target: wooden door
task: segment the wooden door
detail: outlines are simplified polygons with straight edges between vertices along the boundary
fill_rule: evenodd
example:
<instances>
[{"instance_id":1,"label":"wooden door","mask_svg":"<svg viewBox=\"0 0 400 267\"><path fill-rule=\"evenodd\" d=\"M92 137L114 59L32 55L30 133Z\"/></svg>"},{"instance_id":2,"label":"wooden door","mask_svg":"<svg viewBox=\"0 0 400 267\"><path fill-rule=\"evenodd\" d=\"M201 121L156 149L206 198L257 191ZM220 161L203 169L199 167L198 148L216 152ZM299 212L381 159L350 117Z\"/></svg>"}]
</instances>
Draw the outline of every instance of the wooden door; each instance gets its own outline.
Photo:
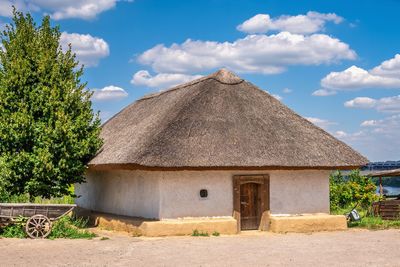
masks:
<instances>
[{"instance_id":1,"label":"wooden door","mask_svg":"<svg viewBox=\"0 0 400 267\"><path fill-rule=\"evenodd\" d=\"M256 183L247 183L240 185L240 214L241 230L254 230L259 229L260 219L261 219L260 212L260 198L258 193L260 185Z\"/></svg>"}]
</instances>

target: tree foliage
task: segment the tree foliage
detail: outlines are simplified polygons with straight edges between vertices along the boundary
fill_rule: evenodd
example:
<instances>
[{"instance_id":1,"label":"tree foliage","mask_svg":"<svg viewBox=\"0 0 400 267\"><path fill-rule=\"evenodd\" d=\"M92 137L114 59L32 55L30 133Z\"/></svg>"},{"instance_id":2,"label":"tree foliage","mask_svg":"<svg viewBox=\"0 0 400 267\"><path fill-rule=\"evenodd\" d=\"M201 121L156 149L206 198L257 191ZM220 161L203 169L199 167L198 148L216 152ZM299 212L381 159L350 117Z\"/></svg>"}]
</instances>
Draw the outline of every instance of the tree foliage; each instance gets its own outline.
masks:
<instances>
[{"instance_id":1,"label":"tree foliage","mask_svg":"<svg viewBox=\"0 0 400 267\"><path fill-rule=\"evenodd\" d=\"M85 89L87 83L82 83L83 67L79 67L75 55L71 50L71 45L64 53L59 42L61 33L58 27L52 27L48 16L43 18L41 25L37 26L30 14L25 15L14 10L13 22L1 33L1 42L3 47L0 52L0 190L4 190L9 194L20 194L29 193L30 197L41 196L46 198L72 194L67 190L71 184L84 182L85 166L102 144L99 138L100 126L100 119L93 112L90 98L92 93Z\"/></svg>"},{"instance_id":2,"label":"tree foliage","mask_svg":"<svg viewBox=\"0 0 400 267\"><path fill-rule=\"evenodd\" d=\"M378 199L378 197L376 194L376 186L370 178L366 176L362 176L358 170L354 170L349 174L347 178L342 175L340 171L333 173L330 177L330 200L331 210L337 210L343 208L348 208L357 204L357 203L363 207L368 208L372 203Z\"/></svg>"}]
</instances>

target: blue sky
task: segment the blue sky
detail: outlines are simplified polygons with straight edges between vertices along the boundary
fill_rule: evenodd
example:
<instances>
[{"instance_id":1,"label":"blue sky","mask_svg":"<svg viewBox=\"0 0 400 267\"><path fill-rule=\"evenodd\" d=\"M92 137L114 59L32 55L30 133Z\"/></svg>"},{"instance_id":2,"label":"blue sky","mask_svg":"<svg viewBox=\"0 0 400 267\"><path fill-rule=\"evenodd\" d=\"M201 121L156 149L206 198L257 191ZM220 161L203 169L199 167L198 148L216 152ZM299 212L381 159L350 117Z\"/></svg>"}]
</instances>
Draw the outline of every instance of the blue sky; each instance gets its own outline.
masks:
<instances>
[{"instance_id":1,"label":"blue sky","mask_svg":"<svg viewBox=\"0 0 400 267\"><path fill-rule=\"evenodd\" d=\"M352 146L371 160L400 160L400 152L400 50L400 39L398 18L399 0L364 1L349 0L315 1L277 0L273 1L223 0L182 1L138 0L132 1L98 0L2 0L0 4L0 25L9 22L11 4L23 11L30 11L39 22L43 14L50 14L55 25L59 25L63 34L61 44L71 43L81 62L87 66L84 78L90 89L95 91L93 101L95 109L100 110L104 121L128 104L142 96L215 71L224 66L274 95L298 113Z\"/></svg>"}]
</instances>

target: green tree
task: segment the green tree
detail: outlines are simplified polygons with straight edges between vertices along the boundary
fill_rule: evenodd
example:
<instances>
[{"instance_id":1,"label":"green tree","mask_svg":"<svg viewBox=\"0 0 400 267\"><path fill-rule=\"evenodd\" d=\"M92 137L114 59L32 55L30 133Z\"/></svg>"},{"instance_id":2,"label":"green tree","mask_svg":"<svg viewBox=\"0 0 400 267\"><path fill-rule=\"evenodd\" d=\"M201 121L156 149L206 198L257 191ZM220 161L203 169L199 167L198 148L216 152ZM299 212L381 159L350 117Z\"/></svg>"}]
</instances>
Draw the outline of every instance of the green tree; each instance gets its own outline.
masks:
<instances>
[{"instance_id":1,"label":"green tree","mask_svg":"<svg viewBox=\"0 0 400 267\"><path fill-rule=\"evenodd\" d=\"M83 182L86 165L102 144L99 137L100 127L100 121L98 115L93 113L91 101L91 92L85 88L87 84L81 82L84 67L79 67L78 63L70 45L67 51L63 51L59 42L61 33L58 27L52 27L48 16L43 18L41 25L37 26L30 14L25 15L14 10L13 22L1 33L1 42L3 47L0 52L0 185L9 195L29 193L30 197L41 196L47 198L72 194L67 190L71 184Z\"/></svg>"},{"instance_id":2,"label":"green tree","mask_svg":"<svg viewBox=\"0 0 400 267\"><path fill-rule=\"evenodd\" d=\"M362 208L368 208L374 201L378 200L378 196L376 194L376 185L373 183L372 179L366 176L362 176L358 170L353 170L346 178L339 172L333 173L330 177L330 200L331 210L338 210L344 208L349 208L353 206L358 203Z\"/></svg>"}]
</instances>

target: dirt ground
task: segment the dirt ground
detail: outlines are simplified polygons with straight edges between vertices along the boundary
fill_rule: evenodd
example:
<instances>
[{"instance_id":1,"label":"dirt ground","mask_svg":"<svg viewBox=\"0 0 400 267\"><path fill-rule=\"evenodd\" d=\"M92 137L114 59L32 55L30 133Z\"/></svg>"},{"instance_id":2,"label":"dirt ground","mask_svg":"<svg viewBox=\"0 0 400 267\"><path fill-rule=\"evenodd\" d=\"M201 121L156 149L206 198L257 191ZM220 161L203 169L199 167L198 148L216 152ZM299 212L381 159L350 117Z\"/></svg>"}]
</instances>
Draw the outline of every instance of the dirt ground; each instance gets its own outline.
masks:
<instances>
[{"instance_id":1,"label":"dirt ground","mask_svg":"<svg viewBox=\"0 0 400 267\"><path fill-rule=\"evenodd\" d=\"M168 266L334 266L400 266L400 230L383 230L379 231L357 230L350 230L342 232L327 232L308 234L278 234L250 232L235 236L197 237L138 238L102 231L98 233L99 237L92 240L38 240L0 239L0 266ZM100 240L107 235L110 239Z\"/></svg>"}]
</instances>

